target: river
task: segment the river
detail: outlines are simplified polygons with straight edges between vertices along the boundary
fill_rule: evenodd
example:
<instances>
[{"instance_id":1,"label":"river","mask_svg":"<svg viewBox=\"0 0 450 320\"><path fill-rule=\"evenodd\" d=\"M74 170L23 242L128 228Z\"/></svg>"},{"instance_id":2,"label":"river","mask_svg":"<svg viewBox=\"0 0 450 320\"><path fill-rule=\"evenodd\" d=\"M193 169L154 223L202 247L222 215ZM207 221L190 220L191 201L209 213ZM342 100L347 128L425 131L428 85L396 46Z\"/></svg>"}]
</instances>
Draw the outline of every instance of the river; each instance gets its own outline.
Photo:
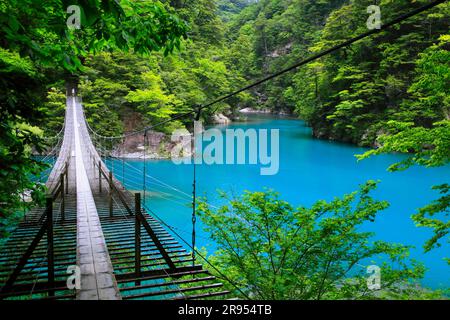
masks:
<instances>
[{"instance_id":1,"label":"river","mask_svg":"<svg viewBox=\"0 0 450 320\"><path fill-rule=\"evenodd\" d=\"M359 185L368 180L382 180L373 196L380 200L388 200L390 207L378 215L374 223L366 223L362 229L376 233L375 239L415 246L411 253L411 257L423 262L428 269L422 284L431 288L450 287L450 268L443 258L450 255L450 246L445 244L440 248L427 253L423 253L423 243L433 235L430 230L416 227L410 217L419 208L437 198L437 193L431 190L431 186L450 182L450 172L449 167L427 169L420 167L414 167L402 172L391 173L386 170L389 165L402 159L404 155L395 154L378 156L358 163L354 155L363 153L366 149L347 144L314 139L311 134L311 129L300 120L262 115L251 115L248 122L234 124L227 126L216 126L220 129L231 128L280 129L280 161L279 174L272 176L260 176L260 165L197 165L197 191L199 196L207 196L210 203L216 205L220 204L216 191L221 190L240 195L244 190L259 191L266 187L279 192L282 198L295 206L308 206L321 199L331 200L335 197L357 190ZM153 178L147 178L147 191L146 204L168 223L176 228L184 238L191 241L191 211L189 196L192 192L192 165L176 165L170 161L162 160L146 161L147 173ZM125 166L125 185L130 190L142 189L143 179L141 174L144 162L136 160L127 160ZM202 228L201 222L197 224L197 247L207 247L209 252L213 252L216 246L208 239L208 235ZM115 161L114 170L119 180L124 179L121 175L122 165L120 161Z\"/></svg>"}]
</instances>

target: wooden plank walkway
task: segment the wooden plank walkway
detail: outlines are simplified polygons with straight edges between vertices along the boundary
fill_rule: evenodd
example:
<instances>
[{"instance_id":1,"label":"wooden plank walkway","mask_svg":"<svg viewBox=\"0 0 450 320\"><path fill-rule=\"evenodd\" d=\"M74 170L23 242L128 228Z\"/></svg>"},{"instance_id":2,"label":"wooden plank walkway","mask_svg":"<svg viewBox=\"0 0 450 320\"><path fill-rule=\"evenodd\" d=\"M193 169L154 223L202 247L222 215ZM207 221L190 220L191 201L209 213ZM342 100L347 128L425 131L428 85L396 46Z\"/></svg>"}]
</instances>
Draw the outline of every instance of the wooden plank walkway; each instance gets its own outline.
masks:
<instances>
[{"instance_id":1,"label":"wooden plank walkway","mask_svg":"<svg viewBox=\"0 0 450 320\"><path fill-rule=\"evenodd\" d=\"M72 97L72 102L74 129L74 152L76 171L77 205L77 263L81 269L81 290L78 291L77 298L83 300L116 300L120 299L120 295L114 275L110 258L108 252L99 218L90 185L88 175L95 176L91 166L86 167L92 169L88 173L85 166L85 153L87 148L84 144L87 142L81 138L80 130L85 130L84 119L81 112L81 104L77 103L75 97Z\"/></svg>"}]
</instances>

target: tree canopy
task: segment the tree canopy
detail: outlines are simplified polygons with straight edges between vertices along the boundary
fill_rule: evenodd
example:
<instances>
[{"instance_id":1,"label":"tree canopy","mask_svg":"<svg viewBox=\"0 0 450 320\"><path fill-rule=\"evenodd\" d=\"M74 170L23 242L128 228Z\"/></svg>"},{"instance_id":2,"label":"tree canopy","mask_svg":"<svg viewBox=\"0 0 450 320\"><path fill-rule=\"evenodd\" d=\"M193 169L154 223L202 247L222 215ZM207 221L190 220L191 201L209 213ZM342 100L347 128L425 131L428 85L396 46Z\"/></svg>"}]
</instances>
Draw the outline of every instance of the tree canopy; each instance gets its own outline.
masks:
<instances>
[{"instance_id":1,"label":"tree canopy","mask_svg":"<svg viewBox=\"0 0 450 320\"><path fill-rule=\"evenodd\" d=\"M29 205L21 202L21 194L28 189L33 194L42 194L42 186L33 182L32 177L43 171L47 166L32 157L32 149L38 152L46 149L42 138L43 132L32 128L50 116L57 115L59 111L54 109L55 103L61 108L61 96L55 96L64 90L64 80L71 74L79 74L83 66L83 62L88 54L106 50L123 50L146 54L152 51L163 50L167 54L180 47L181 38L186 37L187 27L186 23L175 15L170 7L158 1L62 1L49 1L41 2L29 0L22 1L6 0L0 3L0 173L1 208L0 213L0 233L4 230L20 207ZM77 5L81 10L81 29L70 29L67 24L68 17L67 8L71 5ZM51 123L49 128L54 130L55 124Z\"/></svg>"},{"instance_id":2,"label":"tree canopy","mask_svg":"<svg viewBox=\"0 0 450 320\"><path fill-rule=\"evenodd\" d=\"M374 199L371 194L376 187L376 182L370 180L357 191L328 202L320 200L309 208L303 207L295 208L270 190L259 192L247 192L237 198L230 198L224 192L222 196L228 203L218 208L213 208L205 201L201 202L198 209L201 219L206 225L206 229L218 246L218 250L209 258L232 283L228 288L239 296L243 295L233 286L239 287L245 294L253 299L283 300L298 299L318 300L325 299L409 299L413 297L431 298L435 293L423 291L414 285L415 281L423 276L424 269L422 265L408 258L409 247L399 244L392 244L381 241L373 241L371 233L359 231L361 225L375 220L378 214L389 206L387 202ZM383 277L381 290L369 290L367 284L367 266L375 264L381 268Z\"/></svg>"}]
</instances>

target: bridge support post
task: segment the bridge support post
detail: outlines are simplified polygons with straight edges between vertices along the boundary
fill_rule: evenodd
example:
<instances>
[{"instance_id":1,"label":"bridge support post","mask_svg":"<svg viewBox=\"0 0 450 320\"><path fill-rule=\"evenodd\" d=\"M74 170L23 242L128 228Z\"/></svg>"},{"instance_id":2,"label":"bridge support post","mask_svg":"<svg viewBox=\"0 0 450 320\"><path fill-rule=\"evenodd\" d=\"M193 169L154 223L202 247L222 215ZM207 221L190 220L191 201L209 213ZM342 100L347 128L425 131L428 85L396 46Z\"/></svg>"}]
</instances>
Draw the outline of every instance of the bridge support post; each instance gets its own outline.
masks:
<instances>
[{"instance_id":1,"label":"bridge support post","mask_svg":"<svg viewBox=\"0 0 450 320\"><path fill-rule=\"evenodd\" d=\"M102 178L101 165L101 161L98 161L98 165L99 181L99 192L102 193Z\"/></svg>"},{"instance_id":2,"label":"bridge support post","mask_svg":"<svg viewBox=\"0 0 450 320\"><path fill-rule=\"evenodd\" d=\"M46 201L46 205L47 225L48 223L47 230L47 242L48 248L47 252L48 276L48 284L49 288L54 288L55 275L54 272L54 249L53 226L53 197L47 197ZM55 292L54 290L49 290L49 296L54 296Z\"/></svg>"},{"instance_id":3,"label":"bridge support post","mask_svg":"<svg viewBox=\"0 0 450 320\"><path fill-rule=\"evenodd\" d=\"M113 176L112 172L109 172L109 209L110 217L113 217L113 200L112 196L113 190Z\"/></svg>"},{"instance_id":4,"label":"bridge support post","mask_svg":"<svg viewBox=\"0 0 450 320\"><path fill-rule=\"evenodd\" d=\"M61 173L60 178L61 197L61 218L63 222L65 219L65 178L64 173Z\"/></svg>"},{"instance_id":5,"label":"bridge support post","mask_svg":"<svg viewBox=\"0 0 450 320\"><path fill-rule=\"evenodd\" d=\"M135 197L135 277L138 278L141 276L141 224L139 218L141 207L141 194L136 192ZM140 285L140 281L136 281L135 285Z\"/></svg>"}]
</instances>

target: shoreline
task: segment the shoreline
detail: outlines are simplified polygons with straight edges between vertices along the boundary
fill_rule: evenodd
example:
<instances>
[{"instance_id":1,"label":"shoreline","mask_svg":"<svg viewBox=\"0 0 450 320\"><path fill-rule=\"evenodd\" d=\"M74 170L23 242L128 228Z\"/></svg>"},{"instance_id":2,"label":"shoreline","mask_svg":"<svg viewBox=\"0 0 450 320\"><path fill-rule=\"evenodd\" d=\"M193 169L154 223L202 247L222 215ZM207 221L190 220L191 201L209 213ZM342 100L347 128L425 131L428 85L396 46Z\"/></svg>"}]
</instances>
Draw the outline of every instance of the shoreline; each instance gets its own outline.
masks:
<instances>
[{"instance_id":1,"label":"shoreline","mask_svg":"<svg viewBox=\"0 0 450 320\"><path fill-rule=\"evenodd\" d=\"M292 114L284 111L274 112L273 110L267 109L255 109L248 107L250 108L246 108L239 110L239 113L244 114L266 114L271 115L269 114L275 115L279 115L292 116Z\"/></svg>"}]
</instances>

